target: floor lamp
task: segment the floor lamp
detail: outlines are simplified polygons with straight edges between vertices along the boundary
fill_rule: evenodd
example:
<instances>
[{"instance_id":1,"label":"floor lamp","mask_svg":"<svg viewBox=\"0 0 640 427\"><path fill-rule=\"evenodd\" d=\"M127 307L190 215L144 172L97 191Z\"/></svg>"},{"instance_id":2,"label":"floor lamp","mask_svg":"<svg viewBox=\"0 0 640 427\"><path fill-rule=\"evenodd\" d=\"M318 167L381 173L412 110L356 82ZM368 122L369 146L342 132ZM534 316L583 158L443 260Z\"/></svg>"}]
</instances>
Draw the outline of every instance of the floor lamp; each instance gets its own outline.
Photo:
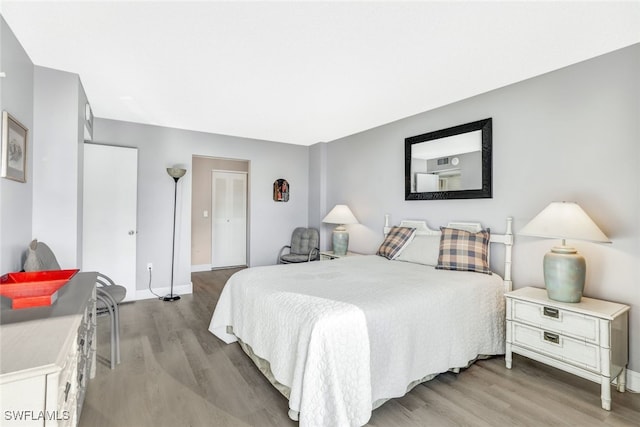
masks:
<instances>
[{"instance_id":1,"label":"floor lamp","mask_svg":"<svg viewBox=\"0 0 640 427\"><path fill-rule=\"evenodd\" d=\"M173 293L174 275L175 242L175 234L176 214L177 192L177 184L179 179L185 175L187 169L175 168L167 168L167 172L174 180L175 185L174 188L173 231L172 247L171 270L171 281L170 294L163 297L162 298L163 301L175 301L180 299L180 296Z\"/></svg>"}]
</instances>

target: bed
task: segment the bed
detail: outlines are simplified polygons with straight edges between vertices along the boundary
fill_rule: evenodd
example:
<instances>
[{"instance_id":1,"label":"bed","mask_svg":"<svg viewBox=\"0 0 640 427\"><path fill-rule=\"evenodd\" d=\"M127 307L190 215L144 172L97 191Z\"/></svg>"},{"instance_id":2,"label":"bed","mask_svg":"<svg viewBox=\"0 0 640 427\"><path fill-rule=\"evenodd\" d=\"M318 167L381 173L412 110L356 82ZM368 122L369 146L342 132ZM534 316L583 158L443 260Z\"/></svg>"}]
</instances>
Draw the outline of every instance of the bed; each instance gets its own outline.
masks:
<instances>
[{"instance_id":1,"label":"bed","mask_svg":"<svg viewBox=\"0 0 640 427\"><path fill-rule=\"evenodd\" d=\"M479 358L504 353L505 337L504 292L511 289L511 248L513 241L509 217L506 234L487 234L487 242L505 245L504 278L497 275L437 268L414 257L429 258L428 239L439 241L447 230L461 230L465 233L485 232L478 223L451 223L440 230L431 230L423 221L404 221L397 227L385 227L385 244L398 229L413 230L412 237L403 243L393 256L363 255L322 262L249 268L234 274L225 285L212 317L209 330L226 343L238 342L260 370L289 401L289 417L300 422L300 426L359 426L367 423L373 410L389 399L403 396L416 385L447 371L465 368Z\"/></svg>"}]
</instances>

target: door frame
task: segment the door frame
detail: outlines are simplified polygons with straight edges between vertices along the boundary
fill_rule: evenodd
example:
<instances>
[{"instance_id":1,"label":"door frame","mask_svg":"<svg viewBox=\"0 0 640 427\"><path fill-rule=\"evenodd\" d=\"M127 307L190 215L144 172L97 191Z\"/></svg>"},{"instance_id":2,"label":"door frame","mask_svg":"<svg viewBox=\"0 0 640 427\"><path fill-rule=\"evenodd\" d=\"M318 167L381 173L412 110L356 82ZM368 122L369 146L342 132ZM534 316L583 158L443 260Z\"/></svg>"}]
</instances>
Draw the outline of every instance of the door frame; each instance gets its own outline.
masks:
<instances>
[{"instance_id":1,"label":"door frame","mask_svg":"<svg viewBox=\"0 0 640 427\"><path fill-rule=\"evenodd\" d=\"M195 222L203 219L200 210L204 209L211 210L212 202L211 200L206 208L202 205L195 206L198 196L194 193L197 191L198 181L203 180L206 174L209 189L208 192L210 198L212 192L211 185L213 170L224 172L239 172L246 173L247 177L246 208L246 260L247 266L251 266L251 215L252 211L251 198L251 160L240 158L220 157L202 154L192 154L192 169L193 171L191 192L192 190L191 207L192 211L191 226L192 233L199 228ZM243 163L246 167L246 170L235 170L222 167L218 168L214 167L204 169L200 169L202 175L198 174L195 163L195 158L216 161L227 161ZM191 264L191 272L212 271L211 254L209 251L208 259L201 258L197 264L193 264L194 256L192 253ZM212 230L212 213L209 211L209 239L211 238ZM208 240L208 252L212 246L212 241ZM192 242L194 241L194 237L192 237ZM194 246L192 246L192 251L194 250Z\"/></svg>"}]
</instances>

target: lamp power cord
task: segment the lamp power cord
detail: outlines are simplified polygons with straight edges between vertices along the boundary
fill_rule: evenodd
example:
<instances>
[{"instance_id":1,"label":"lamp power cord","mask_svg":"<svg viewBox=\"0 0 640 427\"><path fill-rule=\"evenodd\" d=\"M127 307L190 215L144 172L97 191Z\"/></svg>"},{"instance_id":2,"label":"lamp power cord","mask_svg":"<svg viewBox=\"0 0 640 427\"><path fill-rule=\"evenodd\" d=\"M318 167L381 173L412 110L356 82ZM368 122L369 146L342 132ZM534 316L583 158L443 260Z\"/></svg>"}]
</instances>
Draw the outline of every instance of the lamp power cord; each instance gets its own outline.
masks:
<instances>
[{"instance_id":1,"label":"lamp power cord","mask_svg":"<svg viewBox=\"0 0 640 427\"><path fill-rule=\"evenodd\" d=\"M157 294L153 291L151 286L152 280L152 268L148 268L149 276L148 288L151 293L160 299L163 297Z\"/></svg>"}]
</instances>

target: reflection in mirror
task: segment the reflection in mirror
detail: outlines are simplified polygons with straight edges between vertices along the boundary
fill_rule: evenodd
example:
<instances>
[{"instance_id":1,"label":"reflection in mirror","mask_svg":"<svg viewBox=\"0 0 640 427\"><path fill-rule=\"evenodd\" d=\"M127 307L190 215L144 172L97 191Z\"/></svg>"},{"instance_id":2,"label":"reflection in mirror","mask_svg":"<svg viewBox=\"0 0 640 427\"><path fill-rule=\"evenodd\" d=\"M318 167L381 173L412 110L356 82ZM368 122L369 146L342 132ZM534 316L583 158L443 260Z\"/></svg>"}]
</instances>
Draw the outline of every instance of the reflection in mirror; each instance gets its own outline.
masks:
<instances>
[{"instance_id":1,"label":"reflection in mirror","mask_svg":"<svg viewBox=\"0 0 640 427\"><path fill-rule=\"evenodd\" d=\"M405 139L405 200L480 198L491 198L491 118Z\"/></svg>"},{"instance_id":2,"label":"reflection in mirror","mask_svg":"<svg viewBox=\"0 0 640 427\"><path fill-rule=\"evenodd\" d=\"M423 192L471 189L482 189L481 158L481 131L475 131L426 142L419 143L412 145L411 166L411 184L412 192Z\"/></svg>"}]
</instances>

